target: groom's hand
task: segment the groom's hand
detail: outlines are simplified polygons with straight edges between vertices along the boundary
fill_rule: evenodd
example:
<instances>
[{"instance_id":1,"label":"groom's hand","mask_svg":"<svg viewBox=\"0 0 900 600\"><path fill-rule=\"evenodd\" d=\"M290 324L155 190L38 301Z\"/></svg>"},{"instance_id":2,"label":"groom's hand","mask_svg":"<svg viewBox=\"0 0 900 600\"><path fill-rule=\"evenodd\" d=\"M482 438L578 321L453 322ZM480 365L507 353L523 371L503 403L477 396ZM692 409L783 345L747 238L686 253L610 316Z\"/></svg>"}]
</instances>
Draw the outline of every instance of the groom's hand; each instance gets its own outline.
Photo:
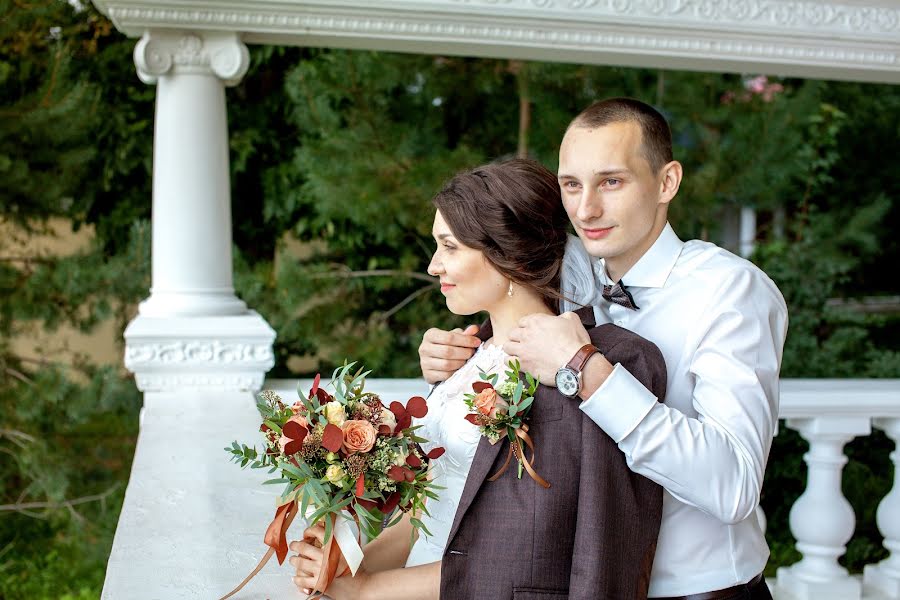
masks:
<instances>
[{"instance_id":1,"label":"groom's hand","mask_svg":"<svg viewBox=\"0 0 900 600\"><path fill-rule=\"evenodd\" d=\"M465 330L457 329L446 331L431 327L424 335L419 349L420 363L424 379L431 384L447 380L454 373L465 364L482 342L475 335L479 329L477 325L469 325Z\"/></svg>"},{"instance_id":2,"label":"groom's hand","mask_svg":"<svg viewBox=\"0 0 900 600\"><path fill-rule=\"evenodd\" d=\"M508 333L509 341L502 346L506 353L519 359L522 369L539 378L542 384L555 387L555 376L558 369L567 364L583 345L591 343L590 337L577 315L568 311L559 316L540 314L528 315L519 320L518 326Z\"/></svg>"}]
</instances>

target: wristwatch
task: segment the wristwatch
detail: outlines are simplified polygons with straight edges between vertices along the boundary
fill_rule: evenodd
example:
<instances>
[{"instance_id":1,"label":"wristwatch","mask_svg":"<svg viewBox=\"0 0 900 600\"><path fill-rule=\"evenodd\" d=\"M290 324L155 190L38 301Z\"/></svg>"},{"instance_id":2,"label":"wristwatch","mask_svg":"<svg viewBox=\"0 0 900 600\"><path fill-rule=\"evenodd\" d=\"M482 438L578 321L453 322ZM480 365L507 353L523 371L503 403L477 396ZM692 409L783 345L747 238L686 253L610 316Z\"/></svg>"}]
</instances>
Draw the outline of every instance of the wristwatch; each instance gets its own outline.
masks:
<instances>
[{"instance_id":1,"label":"wristwatch","mask_svg":"<svg viewBox=\"0 0 900 600\"><path fill-rule=\"evenodd\" d=\"M582 389L582 371L589 359L594 354L599 352L598 348L591 344L586 344L580 348L569 362L558 370L555 378L556 386L560 393L570 398L576 397Z\"/></svg>"}]
</instances>

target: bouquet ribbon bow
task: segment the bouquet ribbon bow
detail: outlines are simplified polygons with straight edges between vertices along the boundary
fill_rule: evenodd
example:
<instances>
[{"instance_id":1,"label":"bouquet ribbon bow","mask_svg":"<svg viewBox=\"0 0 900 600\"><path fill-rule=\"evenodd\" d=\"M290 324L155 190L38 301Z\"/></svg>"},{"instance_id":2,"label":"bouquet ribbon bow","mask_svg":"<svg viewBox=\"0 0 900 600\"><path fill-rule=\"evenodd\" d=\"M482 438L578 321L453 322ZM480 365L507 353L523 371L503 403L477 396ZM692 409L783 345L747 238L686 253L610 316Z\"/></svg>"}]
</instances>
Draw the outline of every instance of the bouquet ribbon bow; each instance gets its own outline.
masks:
<instances>
[{"instance_id":1,"label":"bouquet ribbon bow","mask_svg":"<svg viewBox=\"0 0 900 600\"><path fill-rule=\"evenodd\" d=\"M355 576L364 556L360 541L353 531L347 519L338 519L332 514L325 518L332 518L333 534L323 547L323 563L326 567L320 571L314 590L325 590L335 578L350 573ZM264 543L270 547L255 568L242 582L219 600L225 600L240 591L267 563L275 553L279 564L283 564L288 552L288 546L286 538L287 531L298 512L298 503L295 498L278 505L274 518L268 527L264 536ZM341 574L336 573L342 556L348 565ZM305 516L309 517L314 511L313 507L309 507ZM320 597L323 592L315 592L310 598Z\"/></svg>"}]
</instances>

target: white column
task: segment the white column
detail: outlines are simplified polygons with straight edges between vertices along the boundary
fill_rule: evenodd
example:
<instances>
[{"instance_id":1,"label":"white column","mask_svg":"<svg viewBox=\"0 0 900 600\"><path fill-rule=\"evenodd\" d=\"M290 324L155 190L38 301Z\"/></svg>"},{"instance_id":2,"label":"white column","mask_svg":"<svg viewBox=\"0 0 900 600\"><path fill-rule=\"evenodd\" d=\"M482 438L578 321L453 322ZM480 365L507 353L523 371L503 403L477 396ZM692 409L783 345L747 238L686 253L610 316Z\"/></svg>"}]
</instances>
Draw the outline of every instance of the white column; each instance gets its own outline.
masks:
<instances>
[{"instance_id":1,"label":"white column","mask_svg":"<svg viewBox=\"0 0 900 600\"><path fill-rule=\"evenodd\" d=\"M225 86L237 84L249 66L249 51L235 32L189 32L148 30L134 48L134 59L138 75L145 83L157 85L154 142L152 231L152 285L149 298L140 304L139 315L126 329L126 366L135 373L138 386L144 391L195 388L239 390L260 388L264 374L273 364L272 344L275 334L265 321L235 296L232 280L232 238L228 140Z\"/></svg>"},{"instance_id":2,"label":"white column","mask_svg":"<svg viewBox=\"0 0 900 600\"><path fill-rule=\"evenodd\" d=\"M846 570L836 561L844 553L855 528L855 516L851 506L841 492L842 469L847 460L843 452L843 446L855 436L870 434L870 423L866 417L821 417L817 418L788 419L787 426L797 430L809 443L810 449L803 457L808 466L807 488L792 507L789 519L791 531L797 541L797 548L803 556L802 560L792 566L779 568L777 574L777 590L799 600L860 600L861 588L859 581L849 576Z\"/></svg>"},{"instance_id":3,"label":"white column","mask_svg":"<svg viewBox=\"0 0 900 600\"><path fill-rule=\"evenodd\" d=\"M875 565L867 565L864 570L864 585L866 589L892 599L900 599L900 450L895 448L890 457L894 465L894 484L890 492L879 504L876 515L876 520L879 530L884 537L884 546L890 553L889 557ZM874 425L883 430L895 443L895 447L900 441L900 419L894 418L874 419Z\"/></svg>"}]
</instances>

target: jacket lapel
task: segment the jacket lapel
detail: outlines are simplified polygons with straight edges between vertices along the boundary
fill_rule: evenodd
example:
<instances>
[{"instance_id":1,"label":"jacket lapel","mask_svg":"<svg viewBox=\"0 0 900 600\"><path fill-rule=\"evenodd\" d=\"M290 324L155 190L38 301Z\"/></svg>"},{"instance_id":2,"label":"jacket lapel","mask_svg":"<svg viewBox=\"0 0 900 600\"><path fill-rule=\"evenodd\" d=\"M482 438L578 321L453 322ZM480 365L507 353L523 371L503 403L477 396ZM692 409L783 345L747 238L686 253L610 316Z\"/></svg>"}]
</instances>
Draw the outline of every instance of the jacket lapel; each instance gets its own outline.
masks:
<instances>
[{"instance_id":1,"label":"jacket lapel","mask_svg":"<svg viewBox=\"0 0 900 600\"><path fill-rule=\"evenodd\" d=\"M486 479L492 474L492 468L497 461L497 457L501 450L509 451L509 442L505 438L492 445L486 438L482 437L479 442L458 506L445 548L445 553L454 539L462 520L465 516L480 488L486 483ZM593 308L589 306L575 311L587 329L594 328L595 322ZM492 329L489 320L481 326L477 335L483 342L492 336ZM510 468L514 468L513 464Z\"/></svg>"},{"instance_id":2,"label":"jacket lapel","mask_svg":"<svg viewBox=\"0 0 900 600\"><path fill-rule=\"evenodd\" d=\"M485 438L481 437L467 477L463 492L459 502L447 543L445 547L445 552L454 538L460 523L485 479L489 476L489 471L500 449L505 446L502 440L493 445ZM492 326L489 318L480 327L476 335L483 342L492 337Z\"/></svg>"},{"instance_id":3,"label":"jacket lapel","mask_svg":"<svg viewBox=\"0 0 900 600\"><path fill-rule=\"evenodd\" d=\"M492 474L491 469L496 461L497 456L502 449L508 452L508 442L505 438L492 445L486 438L482 437L479 442L458 506L446 545L445 552L455 537L460 524L478 492L488 477Z\"/></svg>"}]
</instances>

